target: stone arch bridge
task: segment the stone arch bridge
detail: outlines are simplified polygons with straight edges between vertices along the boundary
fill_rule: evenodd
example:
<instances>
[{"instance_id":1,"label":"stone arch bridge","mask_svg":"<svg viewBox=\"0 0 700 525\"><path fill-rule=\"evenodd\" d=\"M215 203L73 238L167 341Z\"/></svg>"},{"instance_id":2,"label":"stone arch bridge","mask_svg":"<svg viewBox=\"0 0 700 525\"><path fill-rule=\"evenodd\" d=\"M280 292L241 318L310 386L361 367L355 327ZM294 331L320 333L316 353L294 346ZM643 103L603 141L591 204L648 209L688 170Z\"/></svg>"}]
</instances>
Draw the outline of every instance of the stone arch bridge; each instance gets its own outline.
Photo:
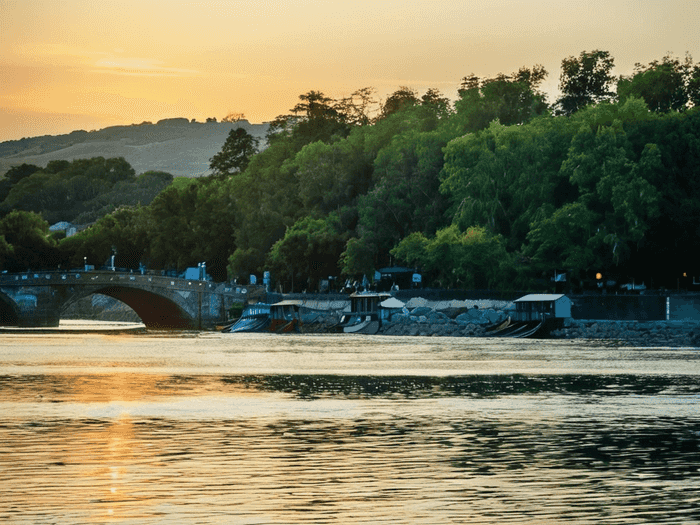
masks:
<instances>
[{"instance_id":1,"label":"stone arch bridge","mask_svg":"<svg viewBox=\"0 0 700 525\"><path fill-rule=\"evenodd\" d=\"M62 311L75 301L93 294L102 294L121 301L133 309L148 329L211 329L226 322L228 309L237 302L265 300L265 289L258 286L243 286L146 274L108 271L80 271L73 270L60 272L32 272L0 275L0 325L26 327L57 327Z\"/></svg>"}]
</instances>

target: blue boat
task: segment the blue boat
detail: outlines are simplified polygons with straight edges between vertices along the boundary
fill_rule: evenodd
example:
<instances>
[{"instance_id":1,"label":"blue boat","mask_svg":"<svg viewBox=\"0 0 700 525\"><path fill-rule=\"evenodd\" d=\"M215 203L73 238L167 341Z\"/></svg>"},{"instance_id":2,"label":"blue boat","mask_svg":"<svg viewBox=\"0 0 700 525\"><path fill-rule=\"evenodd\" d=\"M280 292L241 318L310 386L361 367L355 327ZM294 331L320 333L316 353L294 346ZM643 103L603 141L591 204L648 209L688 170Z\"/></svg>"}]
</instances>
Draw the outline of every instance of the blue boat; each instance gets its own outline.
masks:
<instances>
[{"instance_id":1,"label":"blue boat","mask_svg":"<svg viewBox=\"0 0 700 525\"><path fill-rule=\"evenodd\" d=\"M264 331L270 323L270 304L264 303L256 303L246 307L241 316L236 322L221 331L227 333L254 332Z\"/></svg>"}]
</instances>

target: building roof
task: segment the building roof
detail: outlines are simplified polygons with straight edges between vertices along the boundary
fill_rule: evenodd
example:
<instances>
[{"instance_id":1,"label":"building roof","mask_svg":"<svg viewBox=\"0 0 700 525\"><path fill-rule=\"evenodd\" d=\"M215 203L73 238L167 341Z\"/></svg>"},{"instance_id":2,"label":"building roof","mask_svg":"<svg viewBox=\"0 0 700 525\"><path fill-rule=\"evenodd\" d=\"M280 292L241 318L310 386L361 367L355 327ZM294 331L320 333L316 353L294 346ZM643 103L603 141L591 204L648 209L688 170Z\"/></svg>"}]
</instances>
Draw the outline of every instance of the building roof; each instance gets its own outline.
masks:
<instances>
[{"instance_id":1,"label":"building roof","mask_svg":"<svg viewBox=\"0 0 700 525\"><path fill-rule=\"evenodd\" d=\"M403 273L415 273L415 269L411 268L396 266L391 267L387 267L377 270L380 274Z\"/></svg>"},{"instance_id":2,"label":"building roof","mask_svg":"<svg viewBox=\"0 0 700 525\"><path fill-rule=\"evenodd\" d=\"M49 231L64 231L73 226L72 225L72 224L66 221L61 221L49 226Z\"/></svg>"},{"instance_id":3,"label":"building roof","mask_svg":"<svg viewBox=\"0 0 700 525\"><path fill-rule=\"evenodd\" d=\"M270 306L300 306L304 303L303 302L299 300L283 300L283 301L276 303L275 303Z\"/></svg>"},{"instance_id":4,"label":"building roof","mask_svg":"<svg viewBox=\"0 0 700 525\"><path fill-rule=\"evenodd\" d=\"M373 292L356 292L352 294L351 293L350 298L368 297L377 298L387 298L392 297L390 296L392 295L387 292L381 292L377 293Z\"/></svg>"},{"instance_id":5,"label":"building roof","mask_svg":"<svg viewBox=\"0 0 700 525\"><path fill-rule=\"evenodd\" d=\"M515 302L547 302L556 301L562 298L567 297L563 294L529 294L514 301Z\"/></svg>"}]
</instances>

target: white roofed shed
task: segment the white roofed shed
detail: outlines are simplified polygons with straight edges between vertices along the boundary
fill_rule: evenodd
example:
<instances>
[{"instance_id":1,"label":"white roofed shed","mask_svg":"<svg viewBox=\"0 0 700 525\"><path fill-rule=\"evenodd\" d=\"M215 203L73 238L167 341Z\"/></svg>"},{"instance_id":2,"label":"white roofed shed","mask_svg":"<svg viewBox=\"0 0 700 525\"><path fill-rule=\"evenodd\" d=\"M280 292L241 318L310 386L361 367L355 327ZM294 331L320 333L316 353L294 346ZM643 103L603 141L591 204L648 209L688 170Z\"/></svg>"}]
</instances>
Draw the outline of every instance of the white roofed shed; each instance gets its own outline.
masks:
<instances>
[{"instance_id":1,"label":"white roofed shed","mask_svg":"<svg viewBox=\"0 0 700 525\"><path fill-rule=\"evenodd\" d=\"M514 320L521 321L532 321L550 318L570 318L572 302L568 297L562 294L529 294L514 301L515 309Z\"/></svg>"}]
</instances>

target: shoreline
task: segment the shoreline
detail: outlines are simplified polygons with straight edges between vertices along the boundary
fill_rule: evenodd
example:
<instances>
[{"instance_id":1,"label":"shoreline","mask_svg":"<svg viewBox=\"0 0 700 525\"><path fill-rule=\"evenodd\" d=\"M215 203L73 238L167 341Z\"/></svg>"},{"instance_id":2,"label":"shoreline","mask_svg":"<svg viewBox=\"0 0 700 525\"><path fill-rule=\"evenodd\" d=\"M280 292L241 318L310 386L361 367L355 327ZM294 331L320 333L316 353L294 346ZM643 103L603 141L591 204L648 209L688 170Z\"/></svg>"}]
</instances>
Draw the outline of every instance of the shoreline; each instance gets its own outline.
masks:
<instances>
[{"instance_id":1,"label":"shoreline","mask_svg":"<svg viewBox=\"0 0 700 525\"><path fill-rule=\"evenodd\" d=\"M405 309L395 311L388 320L383 320L378 335L438 337L498 337L488 333L487 328L505 321L514 309L513 302L486 300L448 301L430 301L420 298L415 298L408 301ZM554 329L541 339L554 340L588 339L604 341L611 344L639 347L700 347L700 321L692 319L660 321L579 319L568 318L563 321L563 326ZM315 309L327 309L329 324L332 316L339 316L345 307L338 302L323 304L317 301L304 301L304 306Z\"/></svg>"}]
</instances>

